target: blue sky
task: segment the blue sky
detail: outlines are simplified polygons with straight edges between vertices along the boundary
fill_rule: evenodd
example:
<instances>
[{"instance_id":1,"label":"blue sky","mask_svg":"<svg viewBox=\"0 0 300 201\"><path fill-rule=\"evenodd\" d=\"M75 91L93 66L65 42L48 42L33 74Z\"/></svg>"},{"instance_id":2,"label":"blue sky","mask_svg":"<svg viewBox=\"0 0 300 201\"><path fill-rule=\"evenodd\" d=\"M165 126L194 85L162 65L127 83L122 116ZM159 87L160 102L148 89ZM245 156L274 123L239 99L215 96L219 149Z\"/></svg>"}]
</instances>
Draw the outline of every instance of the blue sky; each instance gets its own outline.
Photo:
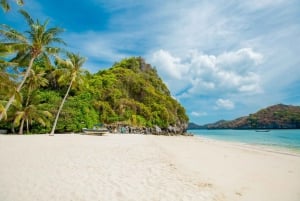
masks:
<instances>
[{"instance_id":1,"label":"blue sky","mask_svg":"<svg viewBox=\"0 0 300 201\"><path fill-rule=\"evenodd\" d=\"M89 58L84 67L93 73L109 67L115 62L123 58L133 56L142 56L149 63L156 67L160 75L169 88L172 94L186 109L191 121L201 124L213 122L222 119L228 120L253 113L262 108L279 103L300 105L300 44L300 0L253 0L249 1L235 0L222 1L218 0L167 0L163 1L133 0L75 0L53 1L43 0L25 0L24 8L35 18L43 20L49 18L52 26L59 26L66 30L63 36L68 45L68 49ZM1 23L5 23L20 30L25 30L24 21L17 12L17 8L12 0L13 11L6 13L0 12Z\"/></svg>"}]
</instances>

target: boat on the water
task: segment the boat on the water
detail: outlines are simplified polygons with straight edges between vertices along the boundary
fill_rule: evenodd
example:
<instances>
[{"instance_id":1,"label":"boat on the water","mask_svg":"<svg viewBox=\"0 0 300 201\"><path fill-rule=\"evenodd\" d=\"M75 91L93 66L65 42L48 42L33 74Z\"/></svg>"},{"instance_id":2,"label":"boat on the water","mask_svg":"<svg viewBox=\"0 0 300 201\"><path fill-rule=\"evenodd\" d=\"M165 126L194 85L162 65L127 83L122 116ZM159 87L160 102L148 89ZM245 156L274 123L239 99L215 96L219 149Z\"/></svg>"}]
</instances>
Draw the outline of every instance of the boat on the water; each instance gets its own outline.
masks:
<instances>
[{"instance_id":1,"label":"boat on the water","mask_svg":"<svg viewBox=\"0 0 300 201\"><path fill-rule=\"evenodd\" d=\"M257 132L270 132L270 130L254 130Z\"/></svg>"}]
</instances>

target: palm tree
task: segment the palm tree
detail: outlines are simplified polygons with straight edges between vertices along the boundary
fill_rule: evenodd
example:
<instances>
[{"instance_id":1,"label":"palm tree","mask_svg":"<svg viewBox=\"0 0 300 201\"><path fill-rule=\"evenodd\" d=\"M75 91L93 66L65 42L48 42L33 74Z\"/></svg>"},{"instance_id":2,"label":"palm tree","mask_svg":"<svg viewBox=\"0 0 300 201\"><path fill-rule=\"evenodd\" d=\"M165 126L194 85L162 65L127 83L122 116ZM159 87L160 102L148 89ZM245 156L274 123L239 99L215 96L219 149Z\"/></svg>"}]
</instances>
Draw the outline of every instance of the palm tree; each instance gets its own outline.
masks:
<instances>
[{"instance_id":1,"label":"palm tree","mask_svg":"<svg viewBox=\"0 0 300 201\"><path fill-rule=\"evenodd\" d=\"M42 68L37 65L34 65L28 78L25 85L26 87L21 90L23 91L27 90L27 96L26 101L23 101L24 107L21 106L19 111L16 112L15 120L14 121L14 125L19 125L21 121L21 123L19 131L19 134L23 134L24 121L25 122L26 121L27 134L28 132L29 134L29 124L31 124L34 120L44 126L49 122L48 118L52 117L51 113L47 111L38 109L41 108L40 99L36 94L33 94L34 90L38 89L39 87L43 86L43 87L48 85L48 81L45 77L45 73L42 69Z\"/></svg>"},{"instance_id":2,"label":"palm tree","mask_svg":"<svg viewBox=\"0 0 300 201\"><path fill-rule=\"evenodd\" d=\"M49 125L49 118L53 117L52 116L52 115L49 111L38 109L41 108L40 104L34 103L34 100L33 103L26 106L20 110L16 112L16 115L14 120L14 124L15 126L19 126L20 124L19 133L19 134L23 134L24 124L26 121L27 129L27 133L29 133L29 124L32 124L33 122L37 122L44 126Z\"/></svg>"},{"instance_id":3,"label":"palm tree","mask_svg":"<svg viewBox=\"0 0 300 201\"><path fill-rule=\"evenodd\" d=\"M10 10L10 5L9 5L7 0L0 0L0 4L4 11L6 12ZM18 5L21 6L24 4L23 0L15 0Z\"/></svg>"},{"instance_id":4,"label":"palm tree","mask_svg":"<svg viewBox=\"0 0 300 201\"><path fill-rule=\"evenodd\" d=\"M21 34L12 28L6 25L2 25L0 32L0 35L8 41L7 43L4 43L4 45L17 52L16 57L11 61L19 63L22 66L27 66L26 71L21 81L15 90L19 93L31 71L32 66L36 58L43 57L50 64L48 55L53 55L58 53L60 49L56 47L50 47L54 43L60 43L65 44L61 39L56 36L64 31L56 27L47 29L48 20L42 24L38 20L34 21L25 10L20 10L20 13L23 15L29 26L30 30L26 32L26 35ZM4 114L9 108L16 96L12 95L6 105L3 112L0 113L0 122L2 119Z\"/></svg>"},{"instance_id":5,"label":"palm tree","mask_svg":"<svg viewBox=\"0 0 300 201\"><path fill-rule=\"evenodd\" d=\"M59 68L61 69L57 69L62 72L59 81L64 81L68 80L69 81L69 85L65 95L58 110L52 129L50 135L53 136L54 134L57 123L60 113L67 98L69 93L72 86L80 82L81 80L81 73L82 75L83 71L81 68L84 63L87 60L83 57L82 57L78 54L71 53L67 53L68 60L64 60L62 59L57 57L56 59L56 63Z\"/></svg>"}]
</instances>

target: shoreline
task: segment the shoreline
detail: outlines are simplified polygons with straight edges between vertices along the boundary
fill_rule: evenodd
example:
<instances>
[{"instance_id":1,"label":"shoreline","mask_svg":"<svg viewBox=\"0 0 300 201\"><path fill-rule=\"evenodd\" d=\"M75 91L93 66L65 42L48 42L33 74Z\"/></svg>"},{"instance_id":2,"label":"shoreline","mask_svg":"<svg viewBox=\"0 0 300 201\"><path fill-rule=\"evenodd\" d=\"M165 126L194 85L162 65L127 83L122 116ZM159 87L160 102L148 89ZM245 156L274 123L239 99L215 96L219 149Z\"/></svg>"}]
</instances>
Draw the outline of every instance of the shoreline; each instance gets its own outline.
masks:
<instances>
[{"instance_id":1,"label":"shoreline","mask_svg":"<svg viewBox=\"0 0 300 201\"><path fill-rule=\"evenodd\" d=\"M75 133L57 133L54 135L77 135L96 136L117 135L135 135L156 136L177 137L193 137L197 139L219 143L223 143L241 148L257 150L258 151L262 151L281 154L285 155L289 155L293 156L300 157L300 149L292 148L286 147L288 146L273 145L254 143L249 143L231 140L227 140L217 139L207 137L193 133L189 132L188 131L187 135L159 135L153 134L131 133L121 133L117 132L119 133L107 133L100 135L95 134ZM47 136L50 134L25 134L21 135L17 134L0 134L1 137L1 135L6 136L30 136L43 135Z\"/></svg>"},{"instance_id":2,"label":"shoreline","mask_svg":"<svg viewBox=\"0 0 300 201\"><path fill-rule=\"evenodd\" d=\"M206 138L212 140L239 144L247 146L251 146L255 147L269 151L273 151L286 154L293 154L300 155L300 144L299 139L296 139L298 144L294 144L292 141L295 139L289 139L288 138L289 142L284 142L285 140L281 141L279 138L281 133L275 133L281 130L286 131L300 131L300 129L273 129L269 130L274 132L264 134L263 132L262 136L254 136L254 138L253 139L250 135L249 137L249 132L253 132L255 130L250 130L246 129L246 130L223 129L222 129L220 130L225 132L224 135L227 138L218 136L221 133L216 133L216 137L211 137L206 135L209 133L203 132L205 133L197 132L193 132L193 130L189 130L189 134L190 133L197 137ZM232 136L229 133L229 136L226 136L228 131L236 132L237 131L243 131L243 132L239 134L238 138L235 137L236 134ZM242 137L245 133L246 137L244 138L240 138L241 135ZM281 134L284 136L285 134L286 133ZM299 134L298 132L294 134Z\"/></svg>"},{"instance_id":3,"label":"shoreline","mask_svg":"<svg viewBox=\"0 0 300 201\"><path fill-rule=\"evenodd\" d=\"M203 139L201 140L205 140L217 143L222 143L233 146L246 149L250 149L260 151L275 153L279 154L295 156L296 157L300 157L300 150L277 145L271 145L255 144L242 142L236 141L226 140L214 139L193 134L195 135L192 137Z\"/></svg>"},{"instance_id":4,"label":"shoreline","mask_svg":"<svg viewBox=\"0 0 300 201\"><path fill-rule=\"evenodd\" d=\"M94 136L75 134L57 134L53 137L46 135L0 135L0 160L3 165L0 166L0 201L7 201L13 200L18 201L52 200L57 201L70 200L133 201L131 200L148 201L159 200L192 201L250 201L254 200L267 201L296 201L300 200L300 157L259 149L255 146L246 146L239 144L208 139L196 136L164 136L133 134L109 134L102 136Z\"/></svg>"}]
</instances>

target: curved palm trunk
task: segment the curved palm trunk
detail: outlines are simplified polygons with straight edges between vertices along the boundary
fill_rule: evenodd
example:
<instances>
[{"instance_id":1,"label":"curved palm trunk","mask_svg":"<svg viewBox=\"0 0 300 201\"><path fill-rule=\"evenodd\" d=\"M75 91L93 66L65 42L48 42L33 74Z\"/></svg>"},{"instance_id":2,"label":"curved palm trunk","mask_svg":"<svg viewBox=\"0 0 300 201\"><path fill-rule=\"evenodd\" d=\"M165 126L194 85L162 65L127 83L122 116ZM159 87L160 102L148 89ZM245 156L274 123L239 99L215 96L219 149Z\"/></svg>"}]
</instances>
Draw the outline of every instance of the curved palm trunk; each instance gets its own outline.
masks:
<instances>
[{"instance_id":1,"label":"curved palm trunk","mask_svg":"<svg viewBox=\"0 0 300 201\"><path fill-rule=\"evenodd\" d=\"M71 88L72 87L73 79L72 79L69 86L67 91L64 97L57 113L52 129L49 135L52 136L54 136L54 134L57 123L59 116L65 102Z\"/></svg>"},{"instance_id":2,"label":"curved palm trunk","mask_svg":"<svg viewBox=\"0 0 300 201\"><path fill-rule=\"evenodd\" d=\"M20 92L21 89L29 75L34 61L36 57L32 57L30 61L27 69L22 81L18 86L16 92ZM5 112L6 114L9 108L13 102L15 98L15 94L11 96L5 107L5 110L1 113L0 114L0 122L3 119Z\"/></svg>"},{"instance_id":3,"label":"curved palm trunk","mask_svg":"<svg viewBox=\"0 0 300 201\"><path fill-rule=\"evenodd\" d=\"M25 119L22 119L21 124L19 130L19 134L22 135L23 133L23 131Z\"/></svg>"},{"instance_id":4,"label":"curved palm trunk","mask_svg":"<svg viewBox=\"0 0 300 201\"><path fill-rule=\"evenodd\" d=\"M27 118L26 122L27 134L29 134L29 122Z\"/></svg>"}]
</instances>

